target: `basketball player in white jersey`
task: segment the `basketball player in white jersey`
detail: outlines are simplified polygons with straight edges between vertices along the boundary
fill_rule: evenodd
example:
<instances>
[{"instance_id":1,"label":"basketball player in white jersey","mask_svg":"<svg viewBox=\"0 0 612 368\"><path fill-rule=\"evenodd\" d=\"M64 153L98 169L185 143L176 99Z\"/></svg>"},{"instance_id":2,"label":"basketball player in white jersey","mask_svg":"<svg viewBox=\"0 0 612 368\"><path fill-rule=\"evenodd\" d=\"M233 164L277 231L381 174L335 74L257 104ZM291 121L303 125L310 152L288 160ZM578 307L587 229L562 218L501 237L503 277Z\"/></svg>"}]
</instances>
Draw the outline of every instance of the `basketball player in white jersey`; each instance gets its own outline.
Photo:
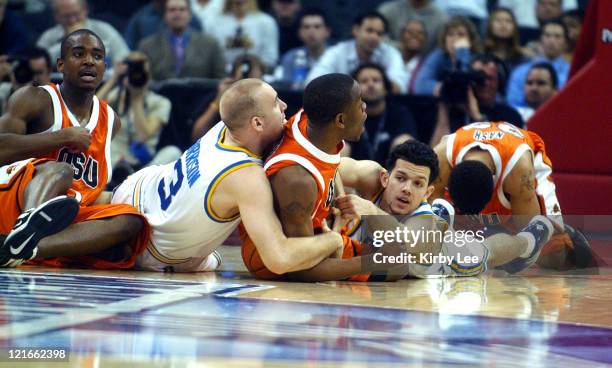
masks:
<instances>
[{"instance_id":1,"label":"basketball player in white jersey","mask_svg":"<svg viewBox=\"0 0 612 368\"><path fill-rule=\"evenodd\" d=\"M337 232L329 232L311 237L287 238L274 211L270 185L261 166L261 156L264 150L279 139L283 130L286 105L271 86L259 79L244 79L233 84L223 95L220 102L221 121L190 148L174 163L146 168L132 175L114 191L111 202L133 204L146 217L152 228L151 239L145 252L138 257L135 267L146 270L188 272L213 270L219 262L211 256L241 221L254 242L265 265L274 272L283 273L311 268L322 260L342 250L342 238Z\"/></svg>"},{"instance_id":2,"label":"basketball player in white jersey","mask_svg":"<svg viewBox=\"0 0 612 368\"><path fill-rule=\"evenodd\" d=\"M378 163L371 161L359 161L343 158L339 170L346 184L358 190L361 195L372 200L367 200L353 194L336 197L336 206L341 210L344 217L353 217L357 219L364 215L381 215L388 220L391 215L397 216L400 221L393 226L421 231L433 230L439 232L445 232L448 225L451 232L454 213L452 206L443 199L437 199L431 206L427 201L434 189L433 183L437 178L439 171L437 154L429 146L415 140L410 140L394 148L391 153L387 166L388 172L382 169ZM519 272L535 262L543 246L553 234L554 228L551 221L543 216L536 216L515 236L507 234L497 234L485 239L482 235L473 241L463 238L445 242L435 240L431 237L421 240L414 238L425 257L417 257L408 267L410 275L420 277L429 275L446 276L473 276L494 268L499 268L512 273ZM459 255L463 258L475 256L478 261L467 263L458 261L456 255L451 264L440 262L420 262L416 260L430 261L428 254ZM361 230L361 224L358 219L348 234L353 238L361 241L365 240L366 232ZM450 224L443 224L431 217L435 214L441 217Z\"/></svg>"}]
</instances>

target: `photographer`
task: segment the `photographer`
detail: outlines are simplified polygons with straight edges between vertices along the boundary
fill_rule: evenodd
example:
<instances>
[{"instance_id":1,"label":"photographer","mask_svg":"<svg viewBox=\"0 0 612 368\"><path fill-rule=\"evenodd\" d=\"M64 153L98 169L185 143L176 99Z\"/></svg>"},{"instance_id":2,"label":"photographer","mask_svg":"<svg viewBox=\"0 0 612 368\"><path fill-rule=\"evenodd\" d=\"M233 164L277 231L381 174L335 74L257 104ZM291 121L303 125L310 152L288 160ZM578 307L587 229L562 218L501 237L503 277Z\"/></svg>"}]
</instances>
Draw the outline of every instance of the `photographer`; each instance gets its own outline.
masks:
<instances>
[{"instance_id":1,"label":"photographer","mask_svg":"<svg viewBox=\"0 0 612 368\"><path fill-rule=\"evenodd\" d=\"M36 47L32 47L23 51L19 57L10 57L6 55L0 55L0 115L4 113L9 97L18 89L26 85L42 86L50 83L50 74L52 69L50 57L46 50Z\"/></svg>"},{"instance_id":2,"label":"photographer","mask_svg":"<svg viewBox=\"0 0 612 368\"><path fill-rule=\"evenodd\" d=\"M445 24L443 29L438 38L438 47L427 56L421 67L414 83L414 93L418 94L439 96L441 86L441 82L446 74L455 70L467 71L472 55L479 53L481 49L481 43L477 30L471 21L462 17L453 17Z\"/></svg>"},{"instance_id":3,"label":"photographer","mask_svg":"<svg viewBox=\"0 0 612 368\"><path fill-rule=\"evenodd\" d=\"M156 152L156 146L163 127L169 120L171 103L168 99L149 90L150 72L149 62L145 54L138 52L131 52L124 61L116 64L112 76L100 89L96 95L100 98L106 100L116 111L122 122L122 126L112 142L111 149L112 164L115 169L113 173L113 181L117 183L127 174L134 170L144 166L169 163L180 157L181 152L177 147L167 146Z\"/></svg>"},{"instance_id":4,"label":"photographer","mask_svg":"<svg viewBox=\"0 0 612 368\"><path fill-rule=\"evenodd\" d=\"M503 85L505 81L503 65L493 57L488 55L480 55L473 59L467 72L457 71L449 73L444 80L441 87L436 126L431 141L432 146L437 144L443 136L452 132L469 123L481 121L503 121L508 122L518 127L523 127L524 123L520 114L513 108L507 104L498 102L498 92L504 89Z\"/></svg>"},{"instance_id":5,"label":"photographer","mask_svg":"<svg viewBox=\"0 0 612 368\"><path fill-rule=\"evenodd\" d=\"M262 61L253 55L246 54L237 58L232 65L232 70L230 76L221 80L218 85L217 90L205 96L201 105L194 114L191 137L194 142L204 135L212 126L221 120L219 112L219 101L223 93L235 82L241 79L250 78L262 78L264 74L265 66Z\"/></svg>"}]
</instances>

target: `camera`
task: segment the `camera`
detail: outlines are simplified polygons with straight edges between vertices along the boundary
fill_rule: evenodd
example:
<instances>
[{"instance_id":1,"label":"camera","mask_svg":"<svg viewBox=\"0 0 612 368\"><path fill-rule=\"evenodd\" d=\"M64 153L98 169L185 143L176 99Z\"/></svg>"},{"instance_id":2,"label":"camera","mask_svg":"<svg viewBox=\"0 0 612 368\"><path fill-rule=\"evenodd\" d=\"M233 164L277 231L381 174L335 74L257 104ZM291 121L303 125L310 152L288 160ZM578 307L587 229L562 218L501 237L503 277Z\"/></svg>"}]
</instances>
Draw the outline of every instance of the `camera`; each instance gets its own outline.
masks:
<instances>
[{"instance_id":1,"label":"camera","mask_svg":"<svg viewBox=\"0 0 612 368\"><path fill-rule=\"evenodd\" d=\"M486 80L486 74L482 71L478 70L476 71L453 71L446 76L443 81L440 93L440 98L445 104L453 106L467 104L468 100L468 87L475 87L481 85L483 85Z\"/></svg>"},{"instance_id":2,"label":"camera","mask_svg":"<svg viewBox=\"0 0 612 368\"><path fill-rule=\"evenodd\" d=\"M128 82L131 86L136 87L143 87L148 81L149 77L145 69L144 60L126 60L125 62L127 66L127 74Z\"/></svg>"}]
</instances>

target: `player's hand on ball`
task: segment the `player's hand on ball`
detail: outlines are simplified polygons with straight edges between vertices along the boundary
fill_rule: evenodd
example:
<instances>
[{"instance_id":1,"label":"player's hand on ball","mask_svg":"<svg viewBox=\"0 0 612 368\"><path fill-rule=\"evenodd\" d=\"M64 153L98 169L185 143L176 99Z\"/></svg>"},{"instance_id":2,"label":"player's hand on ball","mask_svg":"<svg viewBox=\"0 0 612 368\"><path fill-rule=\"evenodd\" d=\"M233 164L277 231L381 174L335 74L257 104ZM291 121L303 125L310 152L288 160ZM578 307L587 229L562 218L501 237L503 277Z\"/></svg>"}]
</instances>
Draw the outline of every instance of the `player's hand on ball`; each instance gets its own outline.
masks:
<instances>
[{"instance_id":1,"label":"player's hand on ball","mask_svg":"<svg viewBox=\"0 0 612 368\"><path fill-rule=\"evenodd\" d=\"M351 222L352 218L348 217L345 218L342 214L342 213L338 208L332 207L333 220L332 229L330 230L340 233L342 229L346 226Z\"/></svg>"},{"instance_id":2,"label":"player's hand on ball","mask_svg":"<svg viewBox=\"0 0 612 368\"><path fill-rule=\"evenodd\" d=\"M329 256L332 258L342 258L344 246L342 236L340 236L340 229L344 226L340 226L342 221L338 221L340 218L340 216L337 216L334 211L335 217L334 225L331 230L328 225L326 220L323 221L321 225L322 231L324 233L332 232L337 234L339 241L338 246L334 253ZM335 228L339 226L338 230ZM337 211L337 209L332 209Z\"/></svg>"},{"instance_id":3,"label":"player's hand on ball","mask_svg":"<svg viewBox=\"0 0 612 368\"><path fill-rule=\"evenodd\" d=\"M335 205L341 212L342 218L347 219L360 219L361 216L366 215L375 215L376 213L375 205L371 202L353 194L346 195L335 197Z\"/></svg>"}]
</instances>

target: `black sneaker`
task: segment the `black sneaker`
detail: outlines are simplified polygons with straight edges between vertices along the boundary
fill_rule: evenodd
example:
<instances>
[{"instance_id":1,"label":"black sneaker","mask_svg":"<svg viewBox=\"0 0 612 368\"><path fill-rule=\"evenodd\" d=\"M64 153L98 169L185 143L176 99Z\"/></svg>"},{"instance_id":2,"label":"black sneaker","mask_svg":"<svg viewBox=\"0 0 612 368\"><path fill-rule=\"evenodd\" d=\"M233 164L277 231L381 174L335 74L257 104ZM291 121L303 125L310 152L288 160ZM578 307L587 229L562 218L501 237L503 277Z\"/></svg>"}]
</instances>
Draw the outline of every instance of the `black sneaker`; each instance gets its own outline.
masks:
<instances>
[{"instance_id":1,"label":"black sneaker","mask_svg":"<svg viewBox=\"0 0 612 368\"><path fill-rule=\"evenodd\" d=\"M74 198L63 195L51 199L35 208L26 211L19 216L13 228L4 241L3 245L0 248L0 259L9 258L13 260L28 260L36 256L38 242L44 237L57 233L70 225L78 213L79 209L79 202Z\"/></svg>"},{"instance_id":2,"label":"black sneaker","mask_svg":"<svg viewBox=\"0 0 612 368\"><path fill-rule=\"evenodd\" d=\"M496 268L504 270L510 273L516 273L522 271L536 262L544 245L550 240L554 232L554 228L552 222L544 216L540 215L534 217L526 227L522 229L519 233L526 233L530 236L533 236L535 244L531 253L526 257L518 257L511 261Z\"/></svg>"},{"instance_id":3,"label":"black sneaker","mask_svg":"<svg viewBox=\"0 0 612 368\"><path fill-rule=\"evenodd\" d=\"M578 268L597 267L593 262L593 253L588 241L581 231L570 226L571 225L564 224L565 231L569 236L573 244L573 249L568 254L568 258L571 264Z\"/></svg>"}]
</instances>

